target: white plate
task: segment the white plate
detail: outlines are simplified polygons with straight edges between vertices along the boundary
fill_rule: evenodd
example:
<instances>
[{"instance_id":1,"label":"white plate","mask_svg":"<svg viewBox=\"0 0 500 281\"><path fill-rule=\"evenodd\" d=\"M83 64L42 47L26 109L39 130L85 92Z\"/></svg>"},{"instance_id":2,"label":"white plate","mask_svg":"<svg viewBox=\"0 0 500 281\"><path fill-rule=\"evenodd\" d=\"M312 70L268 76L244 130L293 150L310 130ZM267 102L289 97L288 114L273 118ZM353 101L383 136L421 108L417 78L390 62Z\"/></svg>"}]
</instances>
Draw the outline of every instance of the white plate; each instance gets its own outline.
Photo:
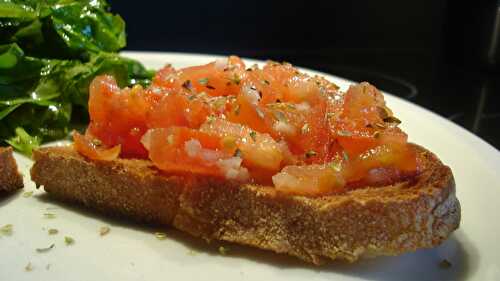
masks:
<instances>
[{"instance_id":1,"label":"white plate","mask_svg":"<svg viewBox=\"0 0 500 281\"><path fill-rule=\"evenodd\" d=\"M500 200L500 183L498 177L500 162L500 153L490 145L458 126L424 109L388 94L387 102L401 120L412 141L423 145L436 153L444 162L452 167L456 180L458 197L462 205L462 223L460 229L441 246L430 250L422 250L397 257L383 257L350 264L335 262L322 267L309 266L293 258L235 245L224 245L230 249L228 256L221 256L217 250L220 243L207 244L172 229L165 229L168 239L160 241L152 234L160 229L147 227L105 217L90 211L52 201L28 179L31 160L16 154L21 170L25 177L25 191L35 191L31 198L22 197L23 191L5 198L0 198L0 226L13 223L14 229L12 236L0 237L0 280L48 280L55 281L88 280L265 280L452 280L500 280L500 223L497 217ZM128 52L124 54L137 59L149 66L157 68L168 62L178 67L203 63L213 60L214 56L161 53ZM345 89L350 82L337 77L327 77ZM103 226L108 226L112 229L108 235L101 237L98 230ZM47 247L55 243L54 249L40 254L34 249ZM438 265L445 258L453 265L445 270ZM64 244L64 236L75 238L75 244L68 246ZM58 235L47 235L48 228L59 229ZM57 217L50 219L44 217L44 213L53 213ZM30 262L33 271L25 272L25 267Z\"/></svg>"}]
</instances>

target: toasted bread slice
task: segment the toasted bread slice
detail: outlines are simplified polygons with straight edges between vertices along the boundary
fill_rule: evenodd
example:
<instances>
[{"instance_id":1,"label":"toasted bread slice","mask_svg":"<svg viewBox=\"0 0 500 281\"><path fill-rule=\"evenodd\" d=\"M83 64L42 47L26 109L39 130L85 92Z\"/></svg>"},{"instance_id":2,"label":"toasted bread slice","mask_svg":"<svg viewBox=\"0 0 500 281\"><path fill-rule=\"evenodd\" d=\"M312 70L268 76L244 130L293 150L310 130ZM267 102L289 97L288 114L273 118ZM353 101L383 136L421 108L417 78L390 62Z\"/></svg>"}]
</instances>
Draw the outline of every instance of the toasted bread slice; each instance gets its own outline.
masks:
<instances>
[{"instance_id":1,"label":"toasted bread slice","mask_svg":"<svg viewBox=\"0 0 500 281\"><path fill-rule=\"evenodd\" d=\"M21 174L19 174L16 162L13 156L13 151L11 147L0 147L0 191L4 191L9 192L14 191L23 187L23 179Z\"/></svg>"},{"instance_id":2,"label":"toasted bread slice","mask_svg":"<svg viewBox=\"0 0 500 281\"><path fill-rule=\"evenodd\" d=\"M308 262L320 264L329 258L354 261L363 256L390 255L436 246L449 236L451 232L458 228L460 220L460 206L455 194L455 184L450 168L442 164L435 155L421 147L414 145L418 152L418 159L424 166L423 172L413 180L382 187L357 189L344 194L312 198L279 194L271 187L235 183L206 177L167 175L156 169L150 161L140 160L91 161L81 156L70 147L44 148L34 152L35 163L31 171L32 180L39 186L44 186L46 192L62 200L77 202L105 213L122 216L139 221L157 224L170 225L196 236L209 240L217 239L249 245L295 256Z\"/></svg>"}]
</instances>

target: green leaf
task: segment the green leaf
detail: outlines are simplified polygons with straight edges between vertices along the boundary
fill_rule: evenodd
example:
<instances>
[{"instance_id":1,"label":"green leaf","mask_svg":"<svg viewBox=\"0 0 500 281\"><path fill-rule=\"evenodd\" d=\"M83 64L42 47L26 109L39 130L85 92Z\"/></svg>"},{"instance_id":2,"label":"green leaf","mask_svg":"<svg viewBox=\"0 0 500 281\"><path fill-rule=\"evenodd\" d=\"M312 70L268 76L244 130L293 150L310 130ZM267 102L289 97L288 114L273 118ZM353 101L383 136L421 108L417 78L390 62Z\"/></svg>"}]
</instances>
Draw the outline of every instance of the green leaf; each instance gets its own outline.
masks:
<instances>
[{"instance_id":1,"label":"green leaf","mask_svg":"<svg viewBox=\"0 0 500 281\"><path fill-rule=\"evenodd\" d=\"M0 18L6 18L13 19L15 18L25 20L31 20L36 18L37 14L31 7L25 5L12 3L13 2L0 2Z\"/></svg>"},{"instance_id":2,"label":"green leaf","mask_svg":"<svg viewBox=\"0 0 500 281\"><path fill-rule=\"evenodd\" d=\"M11 68L17 64L17 57L15 53L8 51L3 53L0 56L0 68L4 69L8 69Z\"/></svg>"},{"instance_id":3,"label":"green leaf","mask_svg":"<svg viewBox=\"0 0 500 281\"><path fill-rule=\"evenodd\" d=\"M155 72L154 70L150 70L145 68L142 64L135 60L130 59L126 58L122 58L123 62L127 64L128 68L128 75L129 79L128 81L128 85L132 85L139 84L146 87L147 86L151 83L152 77L154 76Z\"/></svg>"},{"instance_id":4,"label":"green leaf","mask_svg":"<svg viewBox=\"0 0 500 281\"><path fill-rule=\"evenodd\" d=\"M30 135L21 127L19 127L15 129L16 136L6 141L8 143L17 150L26 155L31 155L33 149L39 147L41 143L41 141L39 137Z\"/></svg>"},{"instance_id":5,"label":"green leaf","mask_svg":"<svg viewBox=\"0 0 500 281\"><path fill-rule=\"evenodd\" d=\"M48 65L50 61L43 59L39 59L26 56L22 49L15 43L0 46L0 85L6 85L22 81L26 81L34 79L40 76L42 69Z\"/></svg>"},{"instance_id":6,"label":"green leaf","mask_svg":"<svg viewBox=\"0 0 500 281\"><path fill-rule=\"evenodd\" d=\"M0 0L0 44L11 43L15 42L30 55L40 57L65 59L86 58L92 53L103 52L116 52L126 46L125 23L119 15L114 15L108 11L108 4L102 0L47 0L43 1L27 0L23 1L15 0Z\"/></svg>"},{"instance_id":7,"label":"green leaf","mask_svg":"<svg viewBox=\"0 0 500 281\"><path fill-rule=\"evenodd\" d=\"M70 50L80 52L86 52L91 51L96 52L101 51L112 52L117 51L124 47L126 43L124 28L125 24L120 16L113 15L98 7L84 1L69 1L66 3L60 3L59 5L51 7L51 20L54 29Z\"/></svg>"},{"instance_id":8,"label":"green leaf","mask_svg":"<svg viewBox=\"0 0 500 281\"><path fill-rule=\"evenodd\" d=\"M0 69L10 69L14 67L18 62L18 58L23 56L24 55L22 50L16 45L18 44L7 44L9 45L4 45L0 46Z\"/></svg>"},{"instance_id":9,"label":"green leaf","mask_svg":"<svg viewBox=\"0 0 500 281\"><path fill-rule=\"evenodd\" d=\"M0 120L1 120L12 112L20 106L22 104L15 104L11 106L9 106L5 108L0 111Z\"/></svg>"},{"instance_id":10,"label":"green leaf","mask_svg":"<svg viewBox=\"0 0 500 281\"><path fill-rule=\"evenodd\" d=\"M27 25L20 28L16 31L12 38L13 41L19 41L25 44L29 44L35 46L43 44L44 38L42 28L43 27L42 22L38 19L31 22Z\"/></svg>"},{"instance_id":11,"label":"green leaf","mask_svg":"<svg viewBox=\"0 0 500 281\"><path fill-rule=\"evenodd\" d=\"M23 153L29 154L33 148L43 142L67 137L70 130L76 127L82 130L84 122L88 121L87 107L90 83L97 76L103 74L113 75L121 87L139 84L146 86L150 83L154 73L136 61L119 56L116 52L125 46L125 24L120 16L110 13L108 3L103 0L0 0L0 143L7 142Z\"/></svg>"}]
</instances>

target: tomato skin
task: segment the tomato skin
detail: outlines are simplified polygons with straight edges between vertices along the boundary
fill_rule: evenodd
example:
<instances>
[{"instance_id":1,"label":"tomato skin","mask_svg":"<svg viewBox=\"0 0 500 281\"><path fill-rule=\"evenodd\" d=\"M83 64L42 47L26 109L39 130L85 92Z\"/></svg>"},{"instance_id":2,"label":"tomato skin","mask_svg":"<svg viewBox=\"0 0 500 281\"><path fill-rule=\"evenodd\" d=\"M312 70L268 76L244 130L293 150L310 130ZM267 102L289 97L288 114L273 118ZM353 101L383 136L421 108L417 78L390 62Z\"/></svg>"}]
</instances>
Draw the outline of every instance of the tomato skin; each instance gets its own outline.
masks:
<instances>
[{"instance_id":1,"label":"tomato skin","mask_svg":"<svg viewBox=\"0 0 500 281\"><path fill-rule=\"evenodd\" d=\"M193 94L203 92L211 96L223 96L236 95L240 92L242 80L246 79L245 65L241 59L231 55L229 58L198 66L187 67L178 71L170 66L165 67L159 71L153 80L153 85L167 90L174 93L183 92Z\"/></svg>"},{"instance_id":2,"label":"tomato skin","mask_svg":"<svg viewBox=\"0 0 500 281\"><path fill-rule=\"evenodd\" d=\"M372 148L376 147L380 143L374 138L369 136L357 135L353 135L351 136L338 136L337 139L341 147L346 151L349 156L354 157Z\"/></svg>"},{"instance_id":3,"label":"tomato skin","mask_svg":"<svg viewBox=\"0 0 500 281\"><path fill-rule=\"evenodd\" d=\"M345 94L344 103L343 115L351 120L361 122L363 127L367 125L383 122L383 121L380 115L380 108L386 109L382 94L373 86L365 82L356 85L350 86L348 90Z\"/></svg>"},{"instance_id":4,"label":"tomato skin","mask_svg":"<svg viewBox=\"0 0 500 281\"><path fill-rule=\"evenodd\" d=\"M152 128L167 128L171 126L184 126L188 127L189 123L185 115L185 111L189 106L188 99L184 96L179 94L173 93L167 93L154 108L147 116L147 127Z\"/></svg>"},{"instance_id":5,"label":"tomato skin","mask_svg":"<svg viewBox=\"0 0 500 281\"><path fill-rule=\"evenodd\" d=\"M232 122L245 125L259 132L269 132L269 126L266 120L268 120L269 116L266 116L265 112L261 109L256 106L251 104L242 94L237 96L235 104L231 110L227 114L227 119Z\"/></svg>"},{"instance_id":6,"label":"tomato skin","mask_svg":"<svg viewBox=\"0 0 500 281\"><path fill-rule=\"evenodd\" d=\"M100 146L96 144L95 139L89 136L83 136L76 132L73 132L72 136L73 136L74 145L76 150L83 155L93 160L111 161L117 159L120 153L121 148L120 144L111 148L105 148Z\"/></svg>"},{"instance_id":7,"label":"tomato skin","mask_svg":"<svg viewBox=\"0 0 500 281\"><path fill-rule=\"evenodd\" d=\"M312 164L314 165L296 166L287 166L279 173L272 177L273 182L278 192L295 195L315 196L342 192L344 189L345 183L342 175L329 167L324 165Z\"/></svg>"},{"instance_id":8,"label":"tomato skin","mask_svg":"<svg viewBox=\"0 0 500 281\"><path fill-rule=\"evenodd\" d=\"M176 88L180 86L179 82L176 78L176 70L169 64L157 71L157 72L153 78L152 83L153 86L162 88L167 89L172 89Z\"/></svg>"},{"instance_id":9,"label":"tomato skin","mask_svg":"<svg viewBox=\"0 0 500 281\"><path fill-rule=\"evenodd\" d=\"M366 152L351 160L345 170L345 175L347 179L352 182L360 181L367 177L372 170L380 168L396 169L404 173L410 173L417 170L416 151L407 145L396 144L392 144L384 144L376 147Z\"/></svg>"},{"instance_id":10,"label":"tomato skin","mask_svg":"<svg viewBox=\"0 0 500 281\"><path fill-rule=\"evenodd\" d=\"M109 126L101 124L90 124L87 131L103 142L106 146L113 146L120 145L122 148L120 156L126 158L137 158L142 159L147 158L147 152L144 148L140 143L140 140L143 134L147 131L146 127L141 125L133 126L133 124L128 128L124 128L120 129L110 130Z\"/></svg>"},{"instance_id":11,"label":"tomato skin","mask_svg":"<svg viewBox=\"0 0 500 281\"><path fill-rule=\"evenodd\" d=\"M168 172L179 173L190 173L214 176L223 176L220 171L216 166L216 160L221 158L226 155L219 151L221 147L221 143L220 138L203 133L199 131L190 129L183 127L171 127L167 129L152 129L144 136L149 139L142 141L146 141L149 152L149 157L154 164L161 170ZM199 141L203 149L210 150L214 155L214 160L204 159L199 156L193 157L189 156L185 146L186 142L192 140Z\"/></svg>"},{"instance_id":12,"label":"tomato skin","mask_svg":"<svg viewBox=\"0 0 500 281\"><path fill-rule=\"evenodd\" d=\"M271 136L253 131L249 127L224 120L219 118L203 125L200 129L202 132L220 137L223 141L229 139L232 141L234 147L240 150L243 160L247 167L259 170L263 170L273 172L279 171L283 157L282 151L279 145Z\"/></svg>"},{"instance_id":13,"label":"tomato skin","mask_svg":"<svg viewBox=\"0 0 500 281\"><path fill-rule=\"evenodd\" d=\"M141 136L147 131L146 123L147 115L154 104L158 102L158 97L151 95L141 87L136 87L132 89L127 88L122 90L119 89L114 78L106 75L95 78L91 84L89 96L89 110L91 121L88 128L88 132L103 142L103 144L109 147L119 145L122 147L122 157L143 158L147 157L147 152L140 143Z\"/></svg>"},{"instance_id":14,"label":"tomato skin","mask_svg":"<svg viewBox=\"0 0 500 281\"><path fill-rule=\"evenodd\" d=\"M307 102L307 109L290 108L284 106L283 114L284 118L294 129L296 133L283 135L283 134L272 135L278 138L283 138L287 142L292 153L300 156L304 163L309 164L322 164L330 161L334 154L338 152L339 148L332 136L330 132L330 126L325 117L327 108L325 99L317 99L314 104Z\"/></svg>"}]
</instances>

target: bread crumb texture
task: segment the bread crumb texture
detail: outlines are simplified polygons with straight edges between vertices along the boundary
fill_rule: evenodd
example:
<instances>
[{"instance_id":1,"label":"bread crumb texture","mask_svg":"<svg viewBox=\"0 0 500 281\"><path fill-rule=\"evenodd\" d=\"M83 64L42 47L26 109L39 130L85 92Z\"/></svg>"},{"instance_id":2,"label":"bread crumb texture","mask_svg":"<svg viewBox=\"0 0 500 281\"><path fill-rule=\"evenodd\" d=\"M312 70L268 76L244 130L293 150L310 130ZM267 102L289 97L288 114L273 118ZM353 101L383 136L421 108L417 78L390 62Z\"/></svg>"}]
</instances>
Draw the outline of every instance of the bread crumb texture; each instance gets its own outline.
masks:
<instances>
[{"instance_id":1,"label":"bread crumb texture","mask_svg":"<svg viewBox=\"0 0 500 281\"><path fill-rule=\"evenodd\" d=\"M107 214L160 225L171 225L190 234L208 240L223 240L256 247L295 256L307 262L319 265L330 259L342 259L353 262L363 256L395 255L421 248L433 247L441 243L460 225L460 205L455 195L455 184L450 168L442 164L436 156L422 147L414 145L418 152L418 159L423 165L423 170L415 179L383 187L367 187L342 194L312 198L279 194L271 187L237 183L208 177L169 175L158 171L149 161L121 159L109 162L89 161L78 154L70 147L43 148L34 152L35 163L31 171L33 181L51 195L62 200L79 203Z\"/></svg>"},{"instance_id":2,"label":"bread crumb texture","mask_svg":"<svg viewBox=\"0 0 500 281\"><path fill-rule=\"evenodd\" d=\"M0 146L0 191L5 191L9 192L14 191L23 187L23 179L21 174L19 174L17 164L13 156L13 152L11 147L5 148Z\"/></svg>"}]
</instances>

